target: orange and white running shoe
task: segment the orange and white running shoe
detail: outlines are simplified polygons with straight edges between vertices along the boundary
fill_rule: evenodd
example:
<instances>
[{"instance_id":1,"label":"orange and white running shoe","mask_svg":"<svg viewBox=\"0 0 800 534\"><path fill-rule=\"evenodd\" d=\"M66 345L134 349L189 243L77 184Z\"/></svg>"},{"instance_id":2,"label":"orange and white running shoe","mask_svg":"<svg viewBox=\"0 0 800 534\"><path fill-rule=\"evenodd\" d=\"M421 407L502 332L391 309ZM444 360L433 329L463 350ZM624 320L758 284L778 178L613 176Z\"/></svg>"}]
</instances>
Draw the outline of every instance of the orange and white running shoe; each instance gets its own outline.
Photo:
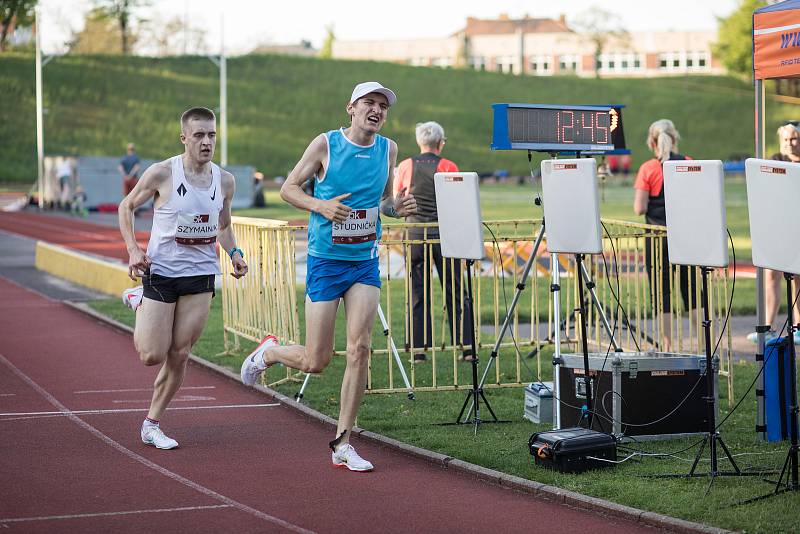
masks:
<instances>
[{"instance_id":1,"label":"orange and white running shoe","mask_svg":"<svg viewBox=\"0 0 800 534\"><path fill-rule=\"evenodd\" d=\"M240 373L241 380L243 384L250 386L254 385L257 381L260 375L269 367L263 360L263 354L266 348L279 345L278 340L274 335L267 335L256 348L243 362Z\"/></svg>"},{"instance_id":2,"label":"orange and white running shoe","mask_svg":"<svg viewBox=\"0 0 800 534\"><path fill-rule=\"evenodd\" d=\"M137 286L137 287L126 289L122 294L122 299L124 304L128 307L135 311L140 305L142 301L143 297L143 286Z\"/></svg>"}]
</instances>

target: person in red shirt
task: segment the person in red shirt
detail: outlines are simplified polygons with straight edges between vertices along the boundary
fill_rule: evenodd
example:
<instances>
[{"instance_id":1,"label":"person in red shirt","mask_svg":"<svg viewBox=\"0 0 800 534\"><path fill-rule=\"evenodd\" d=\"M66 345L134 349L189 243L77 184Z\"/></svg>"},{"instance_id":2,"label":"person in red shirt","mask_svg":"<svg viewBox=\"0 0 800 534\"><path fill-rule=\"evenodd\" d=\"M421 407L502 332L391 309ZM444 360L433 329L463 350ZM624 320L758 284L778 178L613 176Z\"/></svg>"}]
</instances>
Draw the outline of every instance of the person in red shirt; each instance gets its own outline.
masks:
<instances>
[{"instance_id":1,"label":"person in red shirt","mask_svg":"<svg viewBox=\"0 0 800 534\"><path fill-rule=\"evenodd\" d=\"M425 245L421 244L410 244L411 294L409 314L413 333L413 348L425 350L432 346L431 294L430 287L430 261L434 262L440 281L443 285L452 342L457 345L471 347L472 334L462 322L461 295L461 270L457 262L453 264L450 260L443 260L440 244ZM432 121L417 124L415 132L420 154L404 160L399 164L393 186L395 195L403 191L412 194L417 202L417 212L405 218L407 222L438 222L438 216L434 184L434 174L438 172L459 172L455 163L440 156L447 140L441 124ZM407 237L412 240L439 239L438 228L409 228ZM473 357L471 348L464 348L462 354L464 360L471 361ZM424 352L416 352L413 357L415 362L425 361L427 357Z\"/></svg>"},{"instance_id":2,"label":"person in red shirt","mask_svg":"<svg viewBox=\"0 0 800 534\"><path fill-rule=\"evenodd\" d=\"M677 152L680 135L672 122L666 118L653 122L649 128L647 140L648 147L653 151L655 157L643 163L639 169L634 185L635 193L633 209L636 214L644 215L648 224L666 226L666 216L663 185L663 175L662 162L669 160L678 160L691 159ZM661 251L661 277L660 290L657 290L654 278L654 239L645 239L645 261L650 283L650 291L654 308L668 314L671 310L671 294L670 273L676 273L685 310L695 306L695 272L684 265L677 269L670 266L666 238L659 238ZM671 348L670 321L665 319L661 349L666 352Z\"/></svg>"}]
</instances>

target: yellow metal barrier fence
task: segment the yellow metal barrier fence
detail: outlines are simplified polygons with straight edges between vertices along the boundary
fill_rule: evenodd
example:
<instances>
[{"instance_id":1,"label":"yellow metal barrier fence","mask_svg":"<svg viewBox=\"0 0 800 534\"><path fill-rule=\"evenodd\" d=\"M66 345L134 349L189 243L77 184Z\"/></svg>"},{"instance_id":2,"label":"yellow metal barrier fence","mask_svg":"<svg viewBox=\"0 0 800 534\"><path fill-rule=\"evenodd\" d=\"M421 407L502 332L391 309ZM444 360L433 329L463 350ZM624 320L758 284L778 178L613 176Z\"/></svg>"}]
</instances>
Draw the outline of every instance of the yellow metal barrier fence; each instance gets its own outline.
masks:
<instances>
[{"instance_id":1,"label":"yellow metal barrier fence","mask_svg":"<svg viewBox=\"0 0 800 534\"><path fill-rule=\"evenodd\" d=\"M562 350L579 350L578 293L574 257L558 255L561 294L560 325L555 325L550 286L551 257L544 241L533 259L528 280L519 279L532 253L541 220L486 221L486 256L473 267L475 338L483 367L488 360L486 351L494 346L517 287L524 286L485 387L518 387L541 377L543 350L549 346L545 365L549 365L555 327L561 328ZM464 315L457 304L463 303L467 283L458 280L464 271L460 260L443 260L441 280L436 267L438 239L435 223L410 223L385 225L380 254L383 283L381 304L390 328L390 335L401 354L413 388L418 391L462 389L471 385L469 366L463 362L463 350L469 346ZM671 267L666 260L666 233L663 227L604 219L604 253L586 257L584 262L601 308L613 330L616 342L625 350L704 353L699 270ZM223 298L225 332L257 341L267 333L275 333L282 343L299 343L295 257L296 237L304 240L306 228L275 221L234 217L234 228L241 247L247 251L251 274L238 282L225 275ZM388 337L384 341L377 323L367 388L371 393L406 392L405 385L397 379ZM728 270L717 269L710 275L711 328L712 346L716 346L729 300ZM611 341L602 324L601 315L586 290L588 339L594 350L607 351ZM727 379L728 397L732 402L732 341L730 331L719 340L720 374ZM431 314L431 321L417 320L417 334L412 310L415 296ZM416 266L425 291L412 291L411 271ZM425 362L414 362L413 355L425 353ZM423 264L412 262L412 246ZM278 382L298 378L289 371ZM345 347L335 347L337 354L344 354Z\"/></svg>"}]
</instances>

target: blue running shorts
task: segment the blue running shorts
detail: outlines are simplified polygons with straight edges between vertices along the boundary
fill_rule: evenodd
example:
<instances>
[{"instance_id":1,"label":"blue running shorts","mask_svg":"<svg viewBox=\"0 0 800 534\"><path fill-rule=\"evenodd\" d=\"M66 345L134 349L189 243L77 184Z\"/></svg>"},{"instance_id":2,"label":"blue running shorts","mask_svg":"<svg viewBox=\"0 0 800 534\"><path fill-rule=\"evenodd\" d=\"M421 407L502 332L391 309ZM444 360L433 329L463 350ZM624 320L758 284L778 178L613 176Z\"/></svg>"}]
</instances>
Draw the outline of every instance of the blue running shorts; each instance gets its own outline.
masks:
<instances>
[{"instance_id":1,"label":"blue running shorts","mask_svg":"<svg viewBox=\"0 0 800 534\"><path fill-rule=\"evenodd\" d=\"M359 261L350 261L321 258L308 255L307 260L306 293L313 302L337 300L343 296L353 285L358 283L381 288L379 265L379 259L375 258Z\"/></svg>"}]
</instances>

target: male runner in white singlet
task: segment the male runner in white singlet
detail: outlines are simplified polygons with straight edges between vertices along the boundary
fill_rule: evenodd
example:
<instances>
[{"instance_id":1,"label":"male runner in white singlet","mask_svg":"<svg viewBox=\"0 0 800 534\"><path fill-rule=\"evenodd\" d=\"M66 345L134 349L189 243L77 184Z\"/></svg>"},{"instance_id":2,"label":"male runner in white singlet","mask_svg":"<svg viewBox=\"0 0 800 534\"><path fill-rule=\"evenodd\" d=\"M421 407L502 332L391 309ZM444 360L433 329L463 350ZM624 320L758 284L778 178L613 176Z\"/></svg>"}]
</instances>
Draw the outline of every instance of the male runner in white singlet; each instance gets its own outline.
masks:
<instances>
[{"instance_id":1,"label":"male runner in white singlet","mask_svg":"<svg viewBox=\"0 0 800 534\"><path fill-rule=\"evenodd\" d=\"M166 436L158 424L169 403L182 384L190 351L205 326L214 289L215 276L221 274L216 247L217 241L231 259L234 277L239 278L247 274L247 266L238 247L231 226L231 203L235 190L234 177L211 162L216 142L215 114L207 108L192 108L182 114L180 139L185 146L184 153L148 167L136 185L118 206L120 229L129 253L129 276L135 281L140 274L144 285L124 292L124 303L136 311L134 343L142 362L147 366L163 364L156 378L150 408L141 428L141 441L160 449L171 449L179 446L175 440ZM135 209L154 198L154 213L151 234L146 254L136 243L132 221Z\"/></svg>"},{"instance_id":2,"label":"male runner in white singlet","mask_svg":"<svg viewBox=\"0 0 800 534\"><path fill-rule=\"evenodd\" d=\"M341 391L339 419L335 439L330 442L333 465L356 471L371 471L374 465L357 454L348 440L365 391L373 326L380 295L378 248L381 232L379 213L399 218L416 212L416 200L402 191L392 198L392 182L397 154L396 143L378 134L387 117L389 107L397 101L394 92L376 82L365 82L356 86L346 107L351 122L349 127L322 133L312 141L282 187L281 197L293 206L310 211L305 310L306 324L306 345L278 346L274 336L267 336L242 364L241 377L245 384L252 385L266 368L278 362L292 368L311 373L319 373L330 363L333 353L335 319L340 299L344 300L347 323L347 360ZM315 179L314 196L307 195L300 186L311 176Z\"/></svg>"}]
</instances>

